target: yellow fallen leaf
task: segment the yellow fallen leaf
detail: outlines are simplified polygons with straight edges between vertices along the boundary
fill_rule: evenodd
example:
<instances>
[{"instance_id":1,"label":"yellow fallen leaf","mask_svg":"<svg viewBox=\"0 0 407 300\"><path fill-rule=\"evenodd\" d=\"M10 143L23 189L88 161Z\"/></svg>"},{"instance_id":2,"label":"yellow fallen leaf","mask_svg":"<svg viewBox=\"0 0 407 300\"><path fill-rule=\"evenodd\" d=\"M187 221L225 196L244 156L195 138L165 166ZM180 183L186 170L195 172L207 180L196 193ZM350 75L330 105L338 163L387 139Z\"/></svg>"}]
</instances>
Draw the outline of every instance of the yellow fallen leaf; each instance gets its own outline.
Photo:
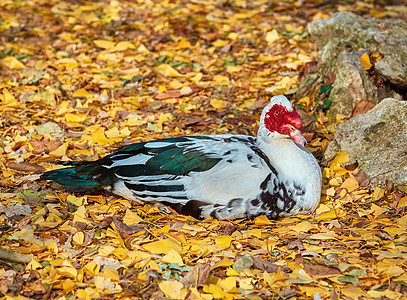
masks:
<instances>
[{"instance_id":1,"label":"yellow fallen leaf","mask_svg":"<svg viewBox=\"0 0 407 300\"><path fill-rule=\"evenodd\" d=\"M316 229L315 225L314 225L307 221L303 221L293 226L289 226L288 229L291 230L292 230L298 233L301 232L307 232L312 229Z\"/></svg>"},{"instance_id":2,"label":"yellow fallen leaf","mask_svg":"<svg viewBox=\"0 0 407 300\"><path fill-rule=\"evenodd\" d=\"M65 293L68 294L75 288L77 284L76 282L71 280L72 279L69 279L65 280L62 284L62 288Z\"/></svg>"},{"instance_id":3,"label":"yellow fallen leaf","mask_svg":"<svg viewBox=\"0 0 407 300\"><path fill-rule=\"evenodd\" d=\"M396 277L404 273L405 271L400 267L395 265L391 265L385 273L386 274L390 276L392 276Z\"/></svg>"},{"instance_id":4,"label":"yellow fallen leaf","mask_svg":"<svg viewBox=\"0 0 407 300\"><path fill-rule=\"evenodd\" d=\"M217 40L211 44L216 47L221 47L225 46L230 42L226 40Z\"/></svg>"},{"instance_id":5,"label":"yellow fallen leaf","mask_svg":"<svg viewBox=\"0 0 407 300\"><path fill-rule=\"evenodd\" d=\"M170 82L170 87L174 89L177 89L182 87L182 83L177 79L175 79Z\"/></svg>"},{"instance_id":6,"label":"yellow fallen leaf","mask_svg":"<svg viewBox=\"0 0 407 300\"><path fill-rule=\"evenodd\" d=\"M117 283L116 282L112 282L111 278L105 277L100 275L96 275L94 278L94 282L97 289L97 291L102 292L102 293L106 291L110 294L111 293L118 293L122 291L122 290L121 286Z\"/></svg>"},{"instance_id":7,"label":"yellow fallen leaf","mask_svg":"<svg viewBox=\"0 0 407 300\"><path fill-rule=\"evenodd\" d=\"M66 201L71 203L78 207L83 205L87 204L87 198L86 196L78 197L74 196L76 195L68 195Z\"/></svg>"},{"instance_id":8,"label":"yellow fallen leaf","mask_svg":"<svg viewBox=\"0 0 407 300\"><path fill-rule=\"evenodd\" d=\"M297 60L301 62L302 63L304 63L312 61L314 59L310 56L306 55L302 53L299 53L297 57Z\"/></svg>"},{"instance_id":9,"label":"yellow fallen leaf","mask_svg":"<svg viewBox=\"0 0 407 300\"><path fill-rule=\"evenodd\" d=\"M373 214L376 216L380 215L388 211L388 210L385 209L373 203L372 202L371 210L373 210Z\"/></svg>"},{"instance_id":10,"label":"yellow fallen leaf","mask_svg":"<svg viewBox=\"0 0 407 300\"><path fill-rule=\"evenodd\" d=\"M26 265L26 270L34 270L43 268L43 266L33 257L30 262Z\"/></svg>"},{"instance_id":11,"label":"yellow fallen leaf","mask_svg":"<svg viewBox=\"0 0 407 300\"><path fill-rule=\"evenodd\" d=\"M161 233L168 233L170 230L171 226L172 225L168 224L159 229L154 232L157 236L158 235Z\"/></svg>"},{"instance_id":12,"label":"yellow fallen leaf","mask_svg":"<svg viewBox=\"0 0 407 300\"><path fill-rule=\"evenodd\" d=\"M139 53L145 53L150 51L145 47L145 46L144 44L140 44L140 45L137 50Z\"/></svg>"},{"instance_id":13,"label":"yellow fallen leaf","mask_svg":"<svg viewBox=\"0 0 407 300\"><path fill-rule=\"evenodd\" d=\"M115 47L115 50L118 51L122 51L130 49L135 49L135 45L132 43L128 41L123 41L119 42Z\"/></svg>"},{"instance_id":14,"label":"yellow fallen leaf","mask_svg":"<svg viewBox=\"0 0 407 300\"><path fill-rule=\"evenodd\" d=\"M266 285L272 286L274 282L272 276L270 276L270 274L266 271L264 271L263 276L263 280L268 284Z\"/></svg>"},{"instance_id":15,"label":"yellow fallen leaf","mask_svg":"<svg viewBox=\"0 0 407 300\"><path fill-rule=\"evenodd\" d=\"M215 238L215 244L223 249L230 247L232 240L233 242L233 237L229 236L219 236Z\"/></svg>"},{"instance_id":16,"label":"yellow fallen leaf","mask_svg":"<svg viewBox=\"0 0 407 300\"><path fill-rule=\"evenodd\" d=\"M143 248L148 251L155 254L159 254L163 253L166 254L172 249L173 249L179 253L181 253L182 249L181 245L177 242L171 239L161 239L161 240L148 243L142 245Z\"/></svg>"},{"instance_id":17,"label":"yellow fallen leaf","mask_svg":"<svg viewBox=\"0 0 407 300\"><path fill-rule=\"evenodd\" d=\"M93 94L88 91L84 89L77 89L79 90L75 90L73 94L73 97L78 97L93 98L94 96Z\"/></svg>"},{"instance_id":18,"label":"yellow fallen leaf","mask_svg":"<svg viewBox=\"0 0 407 300\"><path fill-rule=\"evenodd\" d=\"M175 69L171 66L167 64L162 64L158 66L153 69L164 76L169 77L183 77L185 76L181 74Z\"/></svg>"},{"instance_id":19,"label":"yellow fallen leaf","mask_svg":"<svg viewBox=\"0 0 407 300\"><path fill-rule=\"evenodd\" d=\"M101 127L97 127L91 134L92 142L97 143L103 145L111 144L115 142L111 139L106 138L104 131L105 130Z\"/></svg>"},{"instance_id":20,"label":"yellow fallen leaf","mask_svg":"<svg viewBox=\"0 0 407 300\"><path fill-rule=\"evenodd\" d=\"M253 289L252 280L254 279L250 278L241 278L239 281L239 287L246 290L250 290Z\"/></svg>"},{"instance_id":21,"label":"yellow fallen leaf","mask_svg":"<svg viewBox=\"0 0 407 300\"><path fill-rule=\"evenodd\" d=\"M297 278L292 278L287 280L286 282L289 283L299 283L303 284L306 283L310 283L314 281L310 275L308 275L302 268L298 271Z\"/></svg>"},{"instance_id":22,"label":"yellow fallen leaf","mask_svg":"<svg viewBox=\"0 0 407 300\"><path fill-rule=\"evenodd\" d=\"M329 293L324 288L315 286L305 285L299 285L300 290L304 293L309 297L314 298L314 295L319 294L319 299L325 299L325 297L320 297L324 294L326 294L326 296L329 296Z\"/></svg>"},{"instance_id":23,"label":"yellow fallen leaf","mask_svg":"<svg viewBox=\"0 0 407 300\"><path fill-rule=\"evenodd\" d=\"M135 213L129 209L127 209L124 218L123 216L123 221L126 225L130 225L137 224L143 221L143 219L141 218Z\"/></svg>"},{"instance_id":24,"label":"yellow fallen leaf","mask_svg":"<svg viewBox=\"0 0 407 300\"><path fill-rule=\"evenodd\" d=\"M76 113L75 114L71 113L67 113L65 116L66 121L69 122L78 123L82 123L86 121L87 117L84 115Z\"/></svg>"},{"instance_id":25,"label":"yellow fallen leaf","mask_svg":"<svg viewBox=\"0 0 407 300\"><path fill-rule=\"evenodd\" d=\"M217 109L222 109L224 106L224 101L222 100L217 99L213 98L209 100L211 101L210 102L211 106Z\"/></svg>"},{"instance_id":26,"label":"yellow fallen leaf","mask_svg":"<svg viewBox=\"0 0 407 300\"><path fill-rule=\"evenodd\" d=\"M403 299L404 294L399 293L394 291L388 290L379 290L381 291L375 290L371 290L367 292L368 296L369 296L373 298L378 298L397 299Z\"/></svg>"},{"instance_id":27,"label":"yellow fallen leaf","mask_svg":"<svg viewBox=\"0 0 407 300\"><path fill-rule=\"evenodd\" d=\"M404 216L396 220L397 224L402 227L406 229L407 231L407 215Z\"/></svg>"},{"instance_id":28,"label":"yellow fallen leaf","mask_svg":"<svg viewBox=\"0 0 407 300\"><path fill-rule=\"evenodd\" d=\"M81 222L86 223L88 222L87 217L86 209L85 206L81 206L75 211L74 215L73 222Z\"/></svg>"},{"instance_id":29,"label":"yellow fallen leaf","mask_svg":"<svg viewBox=\"0 0 407 300\"><path fill-rule=\"evenodd\" d=\"M231 291L236 288L236 277L227 277L227 278L219 280L217 284L218 284L218 286L222 288L225 292L227 292Z\"/></svg>"},{"instance_id":30,"label":"yellow fallen leaf","mask_svg":"<svg viewBox=\"0 0 407 300\"><path fill-rule=\"evenodd\" d=\"M242 231L243 234L247 234L247 236L253 236L259 238L261 238L262 234L262 229L250 229L252 230Z\"/></svg>"},{"instance_id":31,"label":"yellow fallen leaf","mask_svg":"<svg viewBox=\"0 0 407 300\"><path fill-rule=\"evenodd\" d=\"M93 275L95 275L99 273L101 265L96 263L92 260L93 261L88 262L84 267L85 270Z\"/></svg>"},{"instance_id":32,"label":"yellow fallen leaf","mask_svg":"<svg viewBox=\"0 0 407 300\"><path fill-rule=\"evenodd\" d=\"M369 55L366 53L364 53L360 58L360 62L362 66L365 70L369 70L372 66L372 63L371 63Z\"/></svg>"},{"instance_id":33,"label":"yellow fallen leaf","mask_svg":"<svg viewBox=\"0 0 407 300\"><path fill-rule=\"evenodd\" d=\"M111 41L103 40L94 40L95 45L100 48L105 49L111 49L115 48L116 43L115 43Z\"/></svg>"},{"instance_id":34,"label":"yellow fallen leaf","mask_svg":"<svg viewBox=\"0 0 407 300\"><path fill-rule=\"evenodd\" d=\"M127 136L126 135L123 131L123 133L116 127L112 127L112 128L104 132L106 137L109 139L113 139L115 143L116 142L121 141L123 137ZM127 131L127 135L128 134L132 132L128 131L128 129L126 126Z\"/></svg>"},{"instance_id":35,"label":"yellow fallen leaf","mask_svg":"<svg viewBox=\"0 0 407 300\"><path fill-rule=\"evenodd\" d=\"M183 260L179 253L173 249L170 249L170 250L162 259L163 262L168 263L176 263L180 266L183 266L184 264Z\"/></svg>"},{"instance_id":36,"label":"yellow fallen leaf","mask_svg":"<svg viewBox=\"0 0 407 300\"><path fill-rule=\"evenodd\" d=\"M181 38L178 43L178 45L174 48L176 49L189 48L193 48L188 40L184 38Z\"/></svg>"},{"instance_id":37,"label":"yellow fallen leaf","mask_svg":"<svg viewBox=\"0 0 407 300\"><path fill-rule=\"evenodd\" d=\"M399 207L403 207L407 206L407 196L406 196L402 198L401 198L397 205L398 209Z\"/></svg>"},{"instance_id":38,"label":"yellow fallen leaf","mask_svg":"<svg viewBox=\"0 0 407 300\"><path fill-rule=\"evenodd\" d=\"M59 275L60 274L62 276L70 277L75 279L78 274L77 270L73 267L67 266L56 269Z\"/></svg>"},{"instance_id":39,"label":"yellow fallen leaf","mask_svg":"<svg viewBox=\"0 0 407 300\"><path fill-rule=\"evenodd\" d=\"M62 157L66 155L66 153L68 145L67 143L64 143L55 150L50 152L49 155L53 157Z\"/></svg>"},{"instance_id":40,"label":"yellow fallen leaf","mask_svg":"<svg viewBox=\"0 0 407 300\"><path fill-rule=\"evenodd\" d=\"M19 60L14 57L10 56L9 56L0 60L0 63L5 66L11 69L19 70L25 68L25 65L19 61Z\"/></svg>"},{"instance_id":41,"label":"yellow fallen leaf","mask_svg":"<svg viewBox=\"0 0 407 300\"><path fill-rule=\"evenodd\" d=\"M115 269L107 269L100 275L102 275L111 279L119 281L120 280L120 276L117 270Z\"/></svg>"},{"instance_id":42,"label":"yellow fallen leaf","mask_svg":"<svg viewBox=\"0 0 407 300\"><path fill-rule=\"evenodd\" d=\"M12 95L9 93L7 89L3 89L3 94L1 98L2 102L5 106L12 106L14 107L18 106L18 102L16 98Z\"/></svg>"},{"instance_id":43,"label":"yellow fallen leaf","mask_svg":"<svg viewBox=\"0 0 407 300\"><path fill-rule=\"evenodd\" d=\"M56 64L61 66L72 70L78 67L78 63L75 59L71 58L63 58L56 61Z\"/></svg>"},{"instance_id":44,"label":"yellow fallen leaf","mask_svg":"<svg viewBox=\"0 0 407 300\"><path fill-rule=\"evenodd\" d=\"M330 178L329 185L332 187L336 187L340 186L340 183L339 183L337 178L332 178L331 180Z\"/></svg>"},{"instance_id":45,"label":"yellow fallen leaf","mask_svg":"<svg viewBox=\"0 0 407 300\"><path fill-rule=\"evenodd\" d=\"M198 72L195 76L191 78L191 82L192 81L195 83L197 83L202 79L203 75L201 72Z\"/></svg>"},{"instance_id":46,"label":"yellow fallen leaf","mask_svg":"<svg viewBox=\"0 0 407 300\"><path fill-rule=\"evenodd\" d=\"M349 162L349 154L345 151L340 151L333 160L331 164L333 167L333 165L337 165L343 163Z\"/></svg>"},{"instance_id":47,"label":"yellow fallen leaf","mask_svg":"<svg viewBox=\"0 0 407 300\"><path fill-rule=\"evenodd\" d=\"M235 73L239 72L244 68L241 66L228 66L226 69L227 72L230 73Z\"/></svg>"},{"instance_id":48,"label":"yellow fallen leaf","mask_svg":"<svg viewBox=\"0 0 407 300\"><path fill-rule=\"evenodd\" d=\"M203 291L206 293L212 294L213 298L218 299L225 299L226 294L223 290L222 288L217 285L213 284L208 284L210 285L204 285L203 287Z\"/></svg>"},{"instance_id":49,"label":"yellow fallen leaf","mask_svg":"<svg viewBox=\"0 0 407 300\"><path fill-rule=\"evenodd\" d=\"M336 238L333 232L326 232L324 233L320 233L314 234L309 236L310 239L323 240L336 239Z\"/></svg>"},{"instance_id":50,"label":"yellow fallen leaf","mask_svg":"<svg viewBox=\"0 0 407 300\"><path fill-rule=\"evenodd\" d=\"M272 29L274 30L267 32L265 37L266 41L270 44L274 43L275 41L279 39L279 35L276 29Z\"/></svg>"},{"instance_id":51,"label":"yellow fallen leaf","mask_svg":"<svg viewBox=\"0 0 407 300\"><path fill-rule=\"evenodd\" d=\"M213 81L218 84L221 85L230 85L230 81L228 77L223 75L216 75L213 77Z\"/></svg>"},{"instance_id":52,"label":"yellow fallen leaf","mask_svg":"<svg viewBox=\"0 0 407 300\"><path fill-rule=\"evenodd\" d=\"M360 287L350 286L348 287L343 287L345 288L341 289L341 293L345 296L354 299L360 299L361 296L365 296L366 292L361 289Z\"/></svg>"},{"instance_id":53,"label":"yellow fallen leaf","mask_svg":"<svg viewBox=\"0 0 407 300\"><path fill-rule=\"evenodd\" d=\"M335 189L336 188L332 187L328 189L327 188L326 193L327 195L333 197L335 194Z\"/></svg>"},{"instance_id":54,"label":"yellow fallen leaf","mask_svg":"<svg viewBox=\"0 0 407 300\"><path fill-rule=\"evenodd\" d=\"M341 186L343 188L347 189L347 190L349 193L355 190L359 187L359 184L357 180L354 176L351 175L351 176L344 181Z\"/></svg>"},{"instance_id":55,"label":"yellow fallen leaf","mask_svg":"<svg viewBox=\"0 0 407 300\"><path fill-rule=\"evenodd\" d=\"M293 26L294 25L292 25L288 23L286 23L285 26L286 31L299 32L301 32L301 29L298 28Z\"/></svg>"},{"instance_id":56,"label":"yellow fallen leaf","mask_svg":"<svg viewBox=\"0 0 407 300\"><path fill-rule=\"evenodd\" d=\"M266 217L268 216L262 215L257 217L254 220L254 225L261 226L270 225L271 223L271 221Z\"/></svg>"},{"instance_id":57,"label":"yellow fallen leaf","mask_svg":"<svg viewBox=\"0 0 407 300\"><path fill-rule=\"evenodd\" d=\"M72 238L73 242L78 245L82 245L84 242L84 238L85 236L83 232L79 231L80 232L75 233Z\"/></svg>"},{"instance_id":58,"label":"yellow fallen leaf","mask_svg":"<svg viewBox=\"0 0 407 300\"><path fill-rule=\"evenodd\" d=\"M212 270L219 267L228 267L232 265L233 265L233 263L229 258L225 257L223 259L211 267L211 271Z\"/></svg>"},{"instance_id":59,"label":"yellow fallen leaf","mask_svg":"<svg viewBox=\"0 0 407 300\"><path fill-rule=\"evenodd\" d=\"M229 276L240 276L240 274L232 268L230 266L227 270L226 275Z\"/></svg>"},{"instance_id":60,"label":"yellow fallen leaf","mask_svg":"<svg viewBox=\"0 0 407 300\"><path fill-rule=\"evenodd\" d=\"M314 218L314 219L319 220L329 220L333 219L337 217L337 214L336 214L334 209L333 209L328 212L326 212Z\"/></svg>"},{"instance_id":61,"label":"yellow fallen leaf","mask_svg":"<svg viewBox=\"0 0 407 300\"><path fill-rule=\"evenodd\" d=\"M384 196L385 190L380 188L380 187L375 186L377 187L374 188L373 196L372 194L373 201L379 200L380 199Z\"/></svg>"},{"instance_id":62,"label":"yellow fallen leaf","mask_svg":"<svg viewBox=\"0 0 407 300\"><path fill-rule=\"evenodd\" d=\"M159 287L160 289L165 295L166 296L171 299L183 299L181 291L183 287L183 285L181 282L177 281L164 281L159 283Z\"/></svg>"}]
</instances>

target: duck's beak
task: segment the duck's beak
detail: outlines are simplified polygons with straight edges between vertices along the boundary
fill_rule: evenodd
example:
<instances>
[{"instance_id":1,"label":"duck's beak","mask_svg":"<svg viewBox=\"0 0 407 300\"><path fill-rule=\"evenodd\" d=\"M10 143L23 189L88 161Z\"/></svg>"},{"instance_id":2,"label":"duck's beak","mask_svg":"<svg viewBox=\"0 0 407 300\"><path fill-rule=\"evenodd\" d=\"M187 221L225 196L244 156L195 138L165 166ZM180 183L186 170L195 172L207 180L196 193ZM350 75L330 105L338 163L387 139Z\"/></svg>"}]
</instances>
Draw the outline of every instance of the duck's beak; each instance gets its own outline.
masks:
<instances>
[{"instance_id":1,"label":"duck's beak","mask_svg":"<svg viewBox=\"0 0 407 300\"><path fill-rule=\"evenodd\" d=\"M299 115L296 111L292 111L292 112L285 113L283 117L284 119L285 125L283 125L287 130L289 135L294 142L300 145L304 146L307 142L305 138L302 134L299 129L302 127L302 123L301 119Z\"/></svg>"},{"instance_id":2,"label":"duck's beak","mask_svg":"<svg viewBox=\"0 0 407 300\"><path fill-rule=\"evenodd\" d=\"M290 131L290 133L289 135L294 142L300 145L305 146L307 142L307 141L300 131L297 129L293 130L295 131Z\"/></svg>"}]
</instances>

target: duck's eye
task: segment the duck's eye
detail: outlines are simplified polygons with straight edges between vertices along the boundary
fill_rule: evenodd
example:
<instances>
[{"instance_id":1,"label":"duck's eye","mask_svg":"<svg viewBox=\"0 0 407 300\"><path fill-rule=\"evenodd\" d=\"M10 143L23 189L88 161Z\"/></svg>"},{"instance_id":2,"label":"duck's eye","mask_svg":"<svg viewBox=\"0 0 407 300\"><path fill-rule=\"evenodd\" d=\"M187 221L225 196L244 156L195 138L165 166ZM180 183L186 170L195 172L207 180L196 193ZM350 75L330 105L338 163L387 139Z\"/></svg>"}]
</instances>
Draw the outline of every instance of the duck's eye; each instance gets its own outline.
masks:
<instances>
[{"instance_id":1,"label":"duck's eye","mask_svg":"<svg viewBox=\"0 0 407 300\"><path fill-rule=\"evenodd\" d=\"M281 113L279 111L275 111L274 115L275 113L275 116L277 116Z\"/></svg>"}]
</instances>

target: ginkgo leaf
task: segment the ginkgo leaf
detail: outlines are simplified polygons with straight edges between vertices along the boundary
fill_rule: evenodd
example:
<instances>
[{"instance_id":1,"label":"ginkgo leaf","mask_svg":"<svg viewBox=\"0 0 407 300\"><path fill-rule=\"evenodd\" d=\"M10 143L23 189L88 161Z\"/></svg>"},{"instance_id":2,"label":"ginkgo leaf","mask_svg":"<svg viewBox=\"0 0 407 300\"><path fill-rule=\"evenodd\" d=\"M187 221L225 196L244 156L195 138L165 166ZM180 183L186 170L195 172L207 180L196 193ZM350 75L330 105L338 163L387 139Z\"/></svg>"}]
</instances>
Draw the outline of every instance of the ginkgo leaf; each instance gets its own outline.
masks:
<instances>
[{"instance_id":1,"label":"ginkgo leaf","mask_svg":"<svg viewBox=\"0 0 407 300\"><path fill-rule=\"evenodd\" d=\"M167 254L170 250L174 250L178 252L179 254L182 250L182 247L175 241L171 239L161 239L161 240L144 244L143 248L152 253L156 253L158 254L162 253Z\"/></svg>"},{"instance_id":2,"label":"ginkgo leaf","mask_svg":"<svg viewBox=\"0 0 407 300\"><path fill-rule=\"evenodd\" d=\"M3 89L3 94L1 98L3 104L7 106L16 106L18 105L18 101L17 100L14 96L9 93L7 89Z\"/></svg>"},{"instance_id":3,"label":"ginkgo leaf","mask_svg":"<svg viewBox=\"0 0 407 300\"><path fill-rule=\"evenodd\" d=\"M224 106L224 101L222 100L217 99L213 98L210 101L211 106L212 106L217 109L222 109Z\"/></svg>"},{"instance_id":4,"label":"ginkgo leaf","mask_svg":"<svg viewBox=\"0 0 407 300\"><path fill-rule=\"evenodd\" d=\"M277 31L278 30L273 29L272 31L267 32L265 38L267 42L271 44L278 40L279 39L279 35Z\"/></svg>"},{"instance_id":5,"label":"ginkgo leaf","mask_svg":"<svg viewBox=\"0 0 407 300\"><path fill-rule=\"evenodd\" d=\"M65 118L67 122L82 123L86 121L87 117L84 115L71 113L67 113L65 116Z\"/></svg>"},{"instance_id":6,"label":"ginkgo leaf","mask_svg":"<svg viewBox=\"0 0 407 300\"><path fill-rule=\"evenodd\" d=\"M111 41L105 40L95 40L93 41L96 46L104 49L111 49L115 48L116 45L117 44Z\"/></svg>"},{"instance_id":7,"label":"ginkgo leaf","mask_svg":"<svg viewBox=\"0 0 407 300\"><path fill-rule=\"evenodd\" d=\"M175 263L179 265L180 266L184 266L184 263L179 253L173 249L170 249L168 253L164 256L163 255L162 261L168 263Z\"/></svg>"},{"instance_id":8,"label":"ginkgo leaf","mask_svg":"<svg viewBox=\"0 0 407 300\"><path fill-rule=\"evenodd\" d=\"M155 68L156 71L167 77L183 77L185 76L181 74L175 69L169 65L167 64L161 64Z\"/></svg>"},{"instance_id":9,"label":"ginkgo leaf","mask_svg":"<svg viewBox=\"0 0 407 300\"><path fill-rule=\"evenodd\" d=\"M84 243L84 239L85 237L83 232L78 232L74 234L72 239L74 243L78 245L82 245Z\"/></svg>"},{"instance_id":10,"label":"ginkgo leaf","mask_svg":"<svg viewBox=\"0 0 407 300\"><path fill-rule=\"evenodd\" d=\"M219 236L215 238L215 244L220 247L224 249L229 247L230 246L232 241L233 241L233 237L229 236Z\"/></svg>"},{"instance_id":11,"label":"ginkgo leaf","mask_svg":"<svg viewBox=\"0 0 407 300\"><path fill-rule=\"evenodd\" d=\"M355 190L359 187L359 184L357 180L354 176L351 176L345 180L341 185L341 187L347 189L348 192L351 192Z\"/></svg>"},{"instance_id":12,"label":"ginkgo leaf","mask_svg":"<svg viewBox=\"0 0 407 300\"><path fill-rule=\"evenodd\" d=\"M369 54L365 53L360 57L360 62L363 68L367 70L371 69L373 65L372 64L370 60Z\"/></svg>"},{"instance_id":13,"label":"ginkgo leaf","mask_svg":"<svg viewBox=\"0 0 407 300\"><path fill-rule=\"evenodd\" d=\"M18 70L24 69L25 67L25 65L19 61L19 60L12 56L8 56L0 60L0 64L1 64L11 69Z\"/></svg>"},{"instance_id":14,"label":"ginkgo leaf","mask_svg":"<svg viewBox=\"0 0 407 300\"><path fill-rule=\"evenodd\" d=\"M159 283L159 287L162 292L168 297L171 299L183 299L182 295L183 293L182 292L183 284L178 281L163 281Z\"/></svg>"},{"instance_id":15,"label":"ginkgo leaf","mask_svg":"<svg viewBox=\"0 0 407 300\"><path fill-rule=\"evenodd\" d=\"M271 223L271 221L266 217L268 216L262 215L257 217L254 220L254 224L259 226L270 225Z\"/></svg>"},{"instance_id":16,"label":"ginkgo leaf","mask_svg":"<svg viewBox=\"0 0 407 300\"><path fill-rule=\"evenodd\" d=\"M122 51L130 49L134 49L136 48L134 44L128 41L122 41L118 43L117 43L115 47L115 50L120 51Z\"/></svg>"},{"instance_id":17,"label":"ginkgo leaf","mask_svg":"<svg viewBox=\"0 0 407 300\"><path fill-rule=\"evenodd\" d=\"M132 210L128 209L127 208L125 216L123 217L123 221L126 225L130 225L137 224L143 221L142 217L141 219L136 213L135 214Z\"/></svg>"}]
</instances>

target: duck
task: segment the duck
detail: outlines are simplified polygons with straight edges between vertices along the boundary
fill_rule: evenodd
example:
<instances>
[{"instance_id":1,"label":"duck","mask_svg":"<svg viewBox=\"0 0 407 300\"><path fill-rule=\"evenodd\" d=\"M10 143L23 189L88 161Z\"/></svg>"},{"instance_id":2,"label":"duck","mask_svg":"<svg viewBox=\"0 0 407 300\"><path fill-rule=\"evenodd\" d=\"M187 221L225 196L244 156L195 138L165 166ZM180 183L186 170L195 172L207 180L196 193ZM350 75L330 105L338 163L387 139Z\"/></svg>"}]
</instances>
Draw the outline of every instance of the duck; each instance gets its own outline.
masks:
<instances>
[{"instance_id":1,"label":"duck","mask_svg":"<svg viewBox=\"0 0 407 300\"><path fill-rule=\"evenodd\" d=\"M70 192L82 193L87 192L95 192L103 189L117 196L132 200L136 205L146 203L169 206L178 213L192 216L198 219L214 218L221 220L230 220L243 218L252 219L258 216L264 215L271 219L309 213L314 211L320 202L322 177L319 165L314 156L305 148L306 140L300 131L303 123L292 102L282 95L273 96L263 110L260 118L257 136L225 134L215 135L198 135L175 137L135 143L122 146L103 158L93 161L67 161L59 163L68 167L51 170L43 173L39 178L57 182Z\"/></svg>"}]
</instances>

